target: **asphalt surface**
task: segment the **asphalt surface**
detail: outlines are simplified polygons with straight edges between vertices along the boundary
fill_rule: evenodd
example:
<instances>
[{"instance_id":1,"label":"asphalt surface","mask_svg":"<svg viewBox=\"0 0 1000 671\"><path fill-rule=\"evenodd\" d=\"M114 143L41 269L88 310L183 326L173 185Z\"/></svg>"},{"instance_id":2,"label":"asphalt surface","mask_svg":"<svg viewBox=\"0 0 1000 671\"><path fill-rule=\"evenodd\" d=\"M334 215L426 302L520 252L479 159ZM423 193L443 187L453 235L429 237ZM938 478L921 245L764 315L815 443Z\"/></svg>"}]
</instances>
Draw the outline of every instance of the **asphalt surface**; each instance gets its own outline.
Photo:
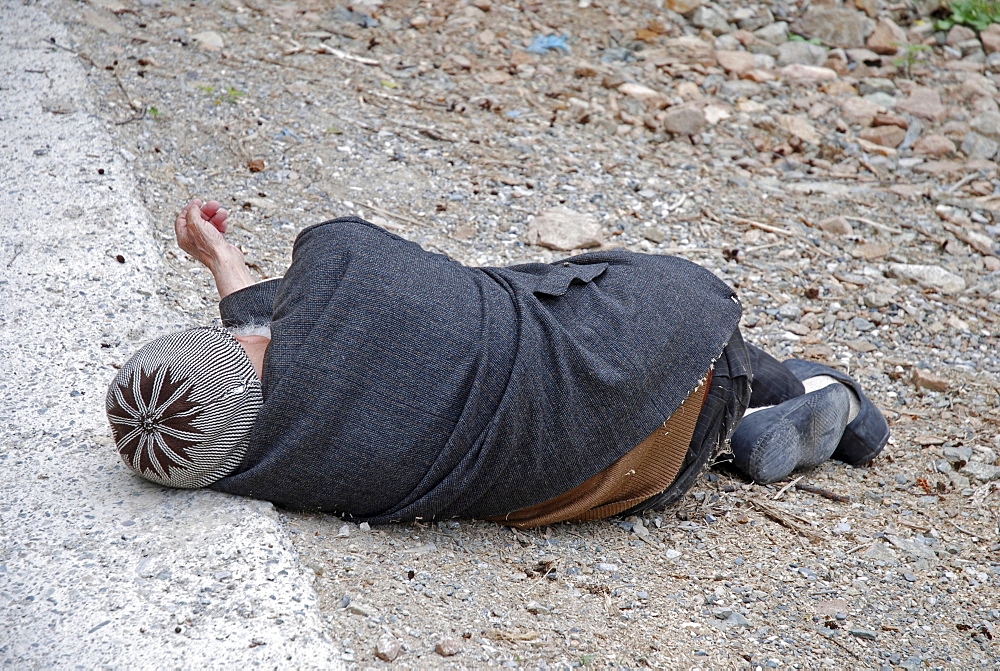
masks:
<instances>
[{"instance_id":1,"label":"asphalt surface","mask_svg":"<svg viewBox=\"0 0 1000 671\"><path fill-rule=\"evenodd\" d=\"M0 300L0 665L12 668L336 667L340 655L324 632L309 571L303 569L271 505L207 491L170 490L153 486L130 474L118 460L103 413L104 392L116 368L140 346L159 334L191 325L185 315L162 299L163 267L150 216L138 200L128 154L115 148L103 122L90 112L94 102L76 54L47 43L70 44L63 29L46 18L43 4L6 2L0 12Z\"/></svg>"}]
</instances>

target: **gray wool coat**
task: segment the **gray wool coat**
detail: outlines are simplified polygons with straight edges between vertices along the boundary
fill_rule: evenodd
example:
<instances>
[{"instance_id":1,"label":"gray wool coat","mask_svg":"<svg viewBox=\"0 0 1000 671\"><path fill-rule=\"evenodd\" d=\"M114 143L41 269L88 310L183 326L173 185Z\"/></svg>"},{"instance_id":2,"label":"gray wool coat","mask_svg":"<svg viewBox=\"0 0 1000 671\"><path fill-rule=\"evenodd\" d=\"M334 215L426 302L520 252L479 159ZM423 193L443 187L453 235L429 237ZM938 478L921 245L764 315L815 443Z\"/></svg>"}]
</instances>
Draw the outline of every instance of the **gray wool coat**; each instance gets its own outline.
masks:
<instances>
[{"instance_id":1,"label":"gray wool coat","mask_svg":"<svg viewBox=\"0 0 1000 671\"><path fill-rule=\"evenodd\" d=\"M507 513L563 494L613 463L669 417L709 369L735 331L741 310L733 291L709 272L681 258L612 251L585 254L551 264L529 264L504 268L469 268L356 218L340 218L307 228L296 239L290 268L284 278L263 282L226 297L219 306L225 325L271 322L272 337L263 367L264 404L255 423L246 457L235 472L211 485L214 489L267 500L288 508L334 512L362 521L381 522L440 517L485 517Z\"/></svg>"}]
</instances>

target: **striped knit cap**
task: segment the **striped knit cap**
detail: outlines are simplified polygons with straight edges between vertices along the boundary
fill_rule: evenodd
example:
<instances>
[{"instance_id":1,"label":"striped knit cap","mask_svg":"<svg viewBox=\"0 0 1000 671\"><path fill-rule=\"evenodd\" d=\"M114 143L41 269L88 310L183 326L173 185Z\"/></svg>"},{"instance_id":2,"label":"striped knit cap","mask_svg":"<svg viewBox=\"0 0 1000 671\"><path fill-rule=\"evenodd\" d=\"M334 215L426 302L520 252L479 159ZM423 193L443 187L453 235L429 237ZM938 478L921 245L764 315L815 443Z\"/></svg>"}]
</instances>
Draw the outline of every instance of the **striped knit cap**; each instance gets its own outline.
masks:
<instances>
[{"instance_id":1,"label":"striped knit cap","mask_svg":"<svg viewBox=\"0 0 1000 671\"><path fill-rule=\"evenodd\" d=\"M229 474L238 466L247 449L251 429L263 400L260 382L248 357L238 341L225 330L202 326L162 337L144 346L122 367L109 387L106 402L108 417L120 456L127 466L148 480L171 487L192 488L204 487Z\"/></svg>"}]
</instances>

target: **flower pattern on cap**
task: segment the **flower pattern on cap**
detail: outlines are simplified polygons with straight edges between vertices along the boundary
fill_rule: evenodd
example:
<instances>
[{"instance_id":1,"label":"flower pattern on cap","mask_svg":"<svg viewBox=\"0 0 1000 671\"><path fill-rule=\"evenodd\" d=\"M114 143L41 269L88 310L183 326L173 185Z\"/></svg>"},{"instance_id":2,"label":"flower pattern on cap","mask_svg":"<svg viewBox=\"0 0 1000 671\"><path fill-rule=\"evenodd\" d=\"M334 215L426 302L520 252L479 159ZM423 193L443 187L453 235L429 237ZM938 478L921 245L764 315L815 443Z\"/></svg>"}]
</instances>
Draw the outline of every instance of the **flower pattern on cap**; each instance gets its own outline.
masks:
<instances>
[{"instance_id":1,"label":"flower pattern on cap","mask_svg":"<svg viewBox=\"0 0 1000 671\"><path fill-rule=\"evenodd\" d=\"M251 431L263 402L261 384L245 351L231 334L213 327L199 327L163 336L144 346L121 368L109 387L106 399L107 415L120 457L129 468L147 480L172 487L195 488L207 486L234 472L248 449Z\"/></svg>"},{"instance_id":2,"label":"flower pattern on cap","mask_svg":"<svg viewBox=\"0 0 1000 671\"><path fill-rule=\"evenodd\" d=\"M160 366L149 373L137 367L132 385L118 384L121 394L114 397L121 401L110 408L108 414L114 437L122 458L142 475L153 474L166 478L171 477L171 468L190 468L192 460L186 450L201 441L205 434L192 424L201 412L201 408L191 400L191 383L183 380L172 380L168 367Z\"/></svg>"}]
</instances>

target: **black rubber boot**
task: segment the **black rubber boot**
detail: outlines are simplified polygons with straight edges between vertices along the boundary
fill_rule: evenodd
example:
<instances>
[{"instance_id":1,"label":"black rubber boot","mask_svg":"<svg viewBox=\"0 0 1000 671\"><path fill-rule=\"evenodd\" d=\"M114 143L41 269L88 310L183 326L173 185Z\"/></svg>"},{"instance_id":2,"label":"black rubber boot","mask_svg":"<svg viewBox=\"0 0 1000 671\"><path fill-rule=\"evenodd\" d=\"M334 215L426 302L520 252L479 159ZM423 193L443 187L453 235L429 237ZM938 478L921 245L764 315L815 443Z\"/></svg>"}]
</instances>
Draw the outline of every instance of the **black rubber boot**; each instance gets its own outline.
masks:
<instances>
[{"instance_id":1,"label":"black rubber boot","mask_svg":"<svg viewBox=\"0 0 1000 671\"><path fill-rule=\"evenodd\" d=\"M793 398L803 395L805 391L801 381L787 368L776 359L754 345L746 344L752 375L751 394L749 408L777 405Z\"/></svg>"},{"instance_id":2,"label":"black rubber boot","mask_svg":"<svg viewBox=\"0 0 1000 671\"><path fill-rule=\"evenodd\" d=\"M731 444L734 455L734 466L752 480L764 484L786 479L793 471L813 468L830 458L841 439L847 424L850 408L850 391L841 385L834 384L768 408L762 409L745 416L734 432Z\"/></svg>"},{"instance_id":3,"label":"black rubber boot","mask_svg":"<svg viewBox=\"0 0 1000 671\"><path fill-rule=\"evenodd\" d=\"M843 436L832 457L853 465L857 465L869 462L879 454L887 443L890 434L888 425L884 417L875 405L865 395L856 381L844 373L815 362L794 359L786 361L782 364L800 380L823 375L829 376L852 388L860 404L859 413L847 426Z\"/></svg>"}]
</instances>

